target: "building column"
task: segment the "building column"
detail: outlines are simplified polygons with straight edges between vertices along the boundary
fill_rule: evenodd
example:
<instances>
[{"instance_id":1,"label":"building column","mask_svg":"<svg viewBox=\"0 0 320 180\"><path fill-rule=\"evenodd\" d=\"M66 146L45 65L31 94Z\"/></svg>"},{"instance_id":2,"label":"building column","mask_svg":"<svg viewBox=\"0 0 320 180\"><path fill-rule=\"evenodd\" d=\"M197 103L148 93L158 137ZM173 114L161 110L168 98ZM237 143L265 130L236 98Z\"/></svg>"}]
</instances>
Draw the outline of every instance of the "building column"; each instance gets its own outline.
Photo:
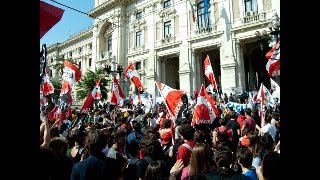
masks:
<instances>
[{"instance_id":1,"label":"building column","mask_svg":"<svg viewBox=\"0 0 320 180\"><path fill-rule=\"evenodd\" d=\"M220 60L221 66L221 84L222 92L225 93L230 94L230 93L232 90L232 88L237 87L236 78L236 63L233 55L231 49L232 49L232 45L231 42L226 42L224 43L223 43L221 48L220 49L220 56L221 62Z\"/></svg>"},{"instance_id":2,"label":"building column","mask_svg":"<svg viewBox=\"0 0 320 180\"><path fill-rule=\"evenodd\" d=\"M92 50L92 58L90 70L93 71L95 71L97 62L99 57L98 58L99 54L99 31L97 23L95 26L94 24L93 33Z\"/></svg>"},{"instance_id":3,"label":"building column","mask_svg":"<svg viewBox=\"0 0 320 180\"><path fill-rule=\"evenodd\" d=\"M244 71L245 73L244 67L244 63L242 53L241 42L240 44L239 40L235 40L236 44L235 42L236 56L236 60L237 66L236 64L237 79L236 77L237 81L237 85L238 87L242 87L243 91L245 88L245 76Z\"/></svg>"}]
</instances>

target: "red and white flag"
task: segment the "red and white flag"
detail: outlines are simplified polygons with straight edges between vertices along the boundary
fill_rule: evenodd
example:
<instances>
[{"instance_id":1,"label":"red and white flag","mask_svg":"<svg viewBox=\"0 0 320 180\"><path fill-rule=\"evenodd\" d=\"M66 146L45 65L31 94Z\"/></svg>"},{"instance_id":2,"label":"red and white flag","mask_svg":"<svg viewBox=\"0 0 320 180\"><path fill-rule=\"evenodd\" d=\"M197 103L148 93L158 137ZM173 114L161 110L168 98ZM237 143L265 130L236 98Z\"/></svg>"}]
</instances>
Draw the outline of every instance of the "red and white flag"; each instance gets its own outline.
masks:
<instances>
[{"instance_id":1,"label":"red and white flag","mask_svg":"<svg viewBox=\"0 0 320 180\"><path fill-rule=\"evenodd\" d=\"M114 76L113 82L112 93L111 97L110 104L116 106L120 104L121 100L123 100L124 96L124 95L120 86L117 79L116 80L116 76Z\"/></svg>"},{"instance_id":2,"label":"red and white flag","mask_svg":"<svg viewBox=\"0 0 320 180\"><path fill-rule=\"evenodd\" d=\"M215 99L206 92L208 91L205 91L205 97L207 101L208 102L209 102L212 108L213 112L215 116L219 116L221 115L216 105L217 103Z\"/></svg>"},{"instance_id":3,"label":"red and white flag","mask_svg":"<svg viewBox=\"0 0 320 180\"><path fill-rule=\"evenodd\" d=\"M93 103L94 103L95 100L100 100L102 97L100 87L101 83L101 79L99 79L92 91L92 92L89 93L80 111L80 113L83 113L88 111Z\"/></svg>"},{"instance_id":4,"label":"red and white flag","mask_svg":"<svg viewBox=\"0 0 320 180\"><path fill-rule=\"evenodd\" d=\"M144 91L144 89L138 74L132 62L131 61L124 71L124 73L123 73L125 77L131 81L135 86L136 87L137 87L140 92Z\"/></svg>"},{"instance_id":5,"label":"red and white flag","mask_svg":"<svg viewBox=\"0 0 320 180\"><path fill-rule=\"evenodd\" d=\"M174 89L164 84L159 82L155 82L158 89L160 93L163 98L167 108L171 116L173 116L174 119L176 119L182 105L181 96L183 94L185 94L185 91L181 90Z\"/></svg>"},{"instance_id":6,"label":"red and white flag","mask_svg":"<svg viewBox=\"0 0 320 180\"><path fill-rule=\"evenodd\" d=\"M64 12L64 10L57 7L49 4L45 2L41 1L40 2L40 39L57 23L60 21Z\"/></svg>"},{"instance_id":7,"label":"red and white flag","mask_svg":"<svg viewBox=\"0 0 320 180\"><path fill-rule=\"evenodd\" d=\"M213 89L217 89L217 85L214 74L212 68L210 60L208 54L204 61L204 72L207 79L210 83L212 85Z\"/></svg>"},{"instance_id":8,"label":"red and white flag","mask_svg":"<svg viewBox=\"0 0 320 180\"><path fill-rule=\"evenodd\" d=\"M74 64L69 61L65 61L64 63L63 76L62 75L63 81L68 81L71 88L74 88L75 84L75 83L81 79L81 71L79 67L78 67Z\"/></svg>"},{"instance_id":9,"label":"red and white flag","mask_svg":"<svg viewBox=\"0 0 320 180\"><path fill-rule=\"evenodd\" d=\"M261 125L261 129L265 124L265 116L264 118L265 113L264 111L266 103L265 98L265 91L266 93L265 89L266 89L264 85L263 86L262 82L257 96L257 100L260 100L260 111Z\"/></svg>"},{"instance_id":10,"label":"red and white flag","mask_svg":"<svg viewBox=\"0 0 320 180\"><path fill-rule=\"evenodd\" d=\"M47 99L43 94L43 87L44 86L40 85L40 107L45 106L46 103L48 102Z\"/></svg>"},{"instance_id":11,"label":"red and white flag","mask_svg":"<svg viewBox=\"0 0 320 180\"><path fill-rule=\"evenodd\" d=\"M208 96L208 95L205 89L204 85L202 85L200 91L200 92L197 98L197 102L195 107L194 110L192 121L192 125L199 124L212 124L212 123L216 117L212 107L210 103L206 97Z\"/></svg>"},{"instance_id":12,"label":"red and white flag","mask_svg":"<svg viewBox=\"0 0 320 180\"><path fill-rule=\"evenodd\" d=\"M280 75L280 41L278 41L272 49L266 54L266 59L267 57L268 61L266 65L266 70L267 70L270 77L274 77Z\"/></svg>"},{"instance_id":13,"label":"red and white flag","mask_svg":"<svg viewBox=\"0 0 320 180\"><path fill-rule=\"evenodd\" d=\"M42 84L43 88L43 95L46 96L54 93L54 88L49 76L47 72L46 72L44 77L43 78L43 86Z\"/></svg>"}]
</instances>

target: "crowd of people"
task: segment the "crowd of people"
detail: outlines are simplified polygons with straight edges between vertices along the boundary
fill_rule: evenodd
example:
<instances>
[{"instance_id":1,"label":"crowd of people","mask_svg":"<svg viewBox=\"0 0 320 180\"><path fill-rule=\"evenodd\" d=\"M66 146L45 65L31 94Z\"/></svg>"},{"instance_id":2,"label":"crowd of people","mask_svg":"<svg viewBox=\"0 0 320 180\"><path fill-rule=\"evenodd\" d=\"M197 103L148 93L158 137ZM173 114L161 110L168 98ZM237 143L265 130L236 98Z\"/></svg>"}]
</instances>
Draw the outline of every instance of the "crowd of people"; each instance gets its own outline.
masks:
<instances>
[{"instance_id":1,"label":"crowd of people","mask_svg":"<svg viewBox=\"0 0 320 180\"><path fill-rule=\"evenodd\" d=\"M164 104L158 104L151 108L144 108L139 105L133 106L129 104L124 108L117 107L112 110L104 108L97 108L80 115L76 110L63 122L48 118L45 113L41 113L40 130L40 148L41 170L43 179L49 179L87 180L94 179L153 180L168 179L173 180L210 179L232 179L267 180L280 179L280 112L278 107L269 107L264 114L265 123L261 128L261 122L257 107L253 106L237 112L232 108L224 106L230 99L226 98L217 105L220 113L211 124L200 124L192 125L192 106L187 105L186 112L180 111L176 119L172 120ZM245 98L243 102L248 102Z\"/></svg>"}]
</instances>

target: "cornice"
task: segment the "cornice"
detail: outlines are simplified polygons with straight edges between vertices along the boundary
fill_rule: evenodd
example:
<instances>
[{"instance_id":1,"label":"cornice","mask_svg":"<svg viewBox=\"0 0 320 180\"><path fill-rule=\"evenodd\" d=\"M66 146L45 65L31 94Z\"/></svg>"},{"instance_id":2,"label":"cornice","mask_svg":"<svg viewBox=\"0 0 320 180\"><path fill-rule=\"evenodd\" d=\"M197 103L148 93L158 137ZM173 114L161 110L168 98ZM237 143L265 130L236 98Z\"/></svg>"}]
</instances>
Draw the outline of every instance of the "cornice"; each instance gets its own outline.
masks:
<instances>
[{"instance_id":1,"label":"cornice","mask_svg":"<svg viewBox=\"0 0 320 180\"><path fill-rule=\"evenodd\" d=\"M77 34L71 38L60 44L60 47L62 47L74 42L75 42L83 38L92 37L93 37L93 27L90 27L90 29L83 31Z\"/></svg>"},{"instance_id":2,"label":"cornice","mask_svg":"<svg viewBox=\"0 0 320 180\"><path fill-rule=\"evenodd\" d=\"M105 2L96 7L92 10L88 12L88 15L91 17L95 18L104 13L118 6L125 6L131 3L136 2L136 0L109 0Z\"/></svg>"}]
</instances>

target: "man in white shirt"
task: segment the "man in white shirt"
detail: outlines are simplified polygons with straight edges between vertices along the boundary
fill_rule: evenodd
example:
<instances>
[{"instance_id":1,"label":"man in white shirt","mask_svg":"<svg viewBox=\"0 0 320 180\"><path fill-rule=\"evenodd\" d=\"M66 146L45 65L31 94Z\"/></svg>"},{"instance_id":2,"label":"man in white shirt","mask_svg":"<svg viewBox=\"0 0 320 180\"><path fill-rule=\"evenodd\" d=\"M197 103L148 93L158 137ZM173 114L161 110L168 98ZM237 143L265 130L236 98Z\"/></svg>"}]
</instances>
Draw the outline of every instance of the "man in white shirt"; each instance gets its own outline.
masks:
<instances>
[{"instance_id":1,"label":"man in white shirt","mask_svg":"<svg viewBox=\"0 0 320 180\"><path fill-rule=\"evenodd\" d=\"M272 137L275 143L276 132L277 134L277 129L273 124L272 126L271 121L272 117L270 115L266 115L265 120L265 124L262 128L261 131L262 129L262 135L266 133L269 133Z\"/></svg>"}]
</instances>

